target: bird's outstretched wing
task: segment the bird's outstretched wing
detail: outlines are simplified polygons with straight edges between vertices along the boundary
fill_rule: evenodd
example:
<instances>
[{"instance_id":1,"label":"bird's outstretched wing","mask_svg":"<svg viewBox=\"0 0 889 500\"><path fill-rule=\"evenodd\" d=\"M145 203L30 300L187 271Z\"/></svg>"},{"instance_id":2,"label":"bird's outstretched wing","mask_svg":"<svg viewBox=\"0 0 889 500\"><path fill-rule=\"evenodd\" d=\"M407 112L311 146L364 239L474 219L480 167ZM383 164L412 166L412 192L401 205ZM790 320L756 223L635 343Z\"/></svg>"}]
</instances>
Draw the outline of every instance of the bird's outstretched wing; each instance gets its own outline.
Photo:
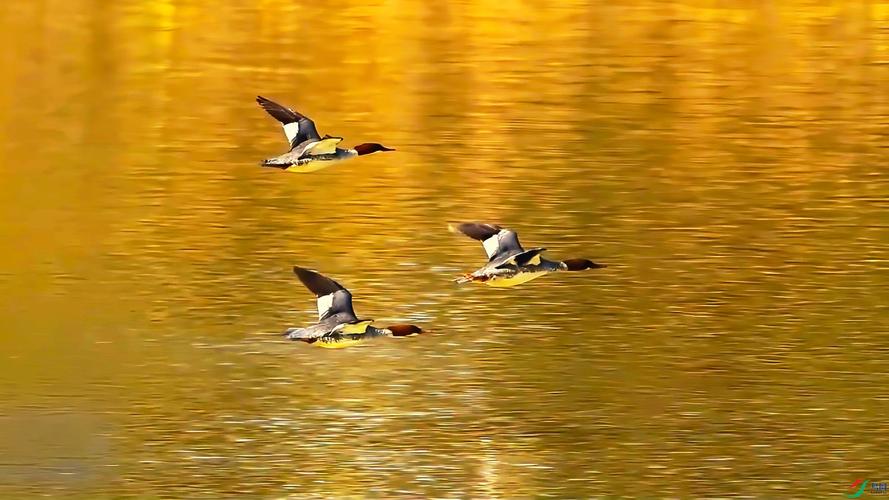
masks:
<instances>
[{"instance_id":1,"label":"bird's outstretched wing","mask_svg":"<svg viewBox=\"0 0 889 500\"><path fill-rule=\"evenodd\" d=\"M481 241L487 255L490 261L504 260L515 255L519 254L524 251L519 242L517 234L513 231L492 224L478 223L462 223L450 226L451 231L455 232L459 232L471 238Z\"/></svg>"},{"instance_id":2,"label":"bird's outstretched wing","mask_svg":"<svg viewBox=\"0 0 889 500\"><path fill-rule=\"evenodd\" d=\"M350 292L335 281L316 272L294 265L293 271L307 289L316 295L319 321L338 315L345 322L357 321L352 304L352 296Z\"/></svg>"},{"instance_id":3,"label":"bird's outstretched wing","mask_svg":"<svg viewBox=\"0 0 889 500\"><path fill-rule=\"evenodd\" d=\"M301 114L261 96L257 96L256 100L259 105L264 109L274 118L282 124L286 137L290 144L291 149L308 141L317 141L321 139L312 120Z\"/></svg>"}]
</instances>

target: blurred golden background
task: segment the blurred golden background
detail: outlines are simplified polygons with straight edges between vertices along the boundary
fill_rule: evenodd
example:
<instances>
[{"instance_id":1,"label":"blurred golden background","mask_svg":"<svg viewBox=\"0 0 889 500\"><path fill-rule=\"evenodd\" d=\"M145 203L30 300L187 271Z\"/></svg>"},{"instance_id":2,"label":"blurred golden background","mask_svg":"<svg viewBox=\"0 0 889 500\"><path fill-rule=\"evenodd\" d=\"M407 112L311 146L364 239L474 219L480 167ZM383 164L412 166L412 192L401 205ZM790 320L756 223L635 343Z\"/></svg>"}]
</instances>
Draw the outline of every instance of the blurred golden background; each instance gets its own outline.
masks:
<instances>
[{"instance_id":1,"label":"blurred golden background","mask_svg":"<svg viewBox=\"0 0 889 500\"><path fill-rule=\"evenodd\" d=\"M222 496L511 498L617 496L837 496L855 478L889 474L886 469L889 331L886 211L889 191L889 4L874 2L668 2L518 1L236 2L136 0L13 0L0 9L0 124L3 128L0 208L0 494L217 498ZM352 289L360 316L420 323L430 334L334 352L281 341L278 332L314 321L314 300L289 272L292 264L316 268ZM451 279L484 263L480 244L447 232L447 221L492 221L516 229L527 246L547 246L555 258L588 257L611 267L581 275L555 275L509 290L454 286ZM301 176L259 167L257 161L287 150L281 128L254 103L259 93L311 116L321 132L344 136L344 145L378 141L398 149Z\"/></svg>"}]
</instances>

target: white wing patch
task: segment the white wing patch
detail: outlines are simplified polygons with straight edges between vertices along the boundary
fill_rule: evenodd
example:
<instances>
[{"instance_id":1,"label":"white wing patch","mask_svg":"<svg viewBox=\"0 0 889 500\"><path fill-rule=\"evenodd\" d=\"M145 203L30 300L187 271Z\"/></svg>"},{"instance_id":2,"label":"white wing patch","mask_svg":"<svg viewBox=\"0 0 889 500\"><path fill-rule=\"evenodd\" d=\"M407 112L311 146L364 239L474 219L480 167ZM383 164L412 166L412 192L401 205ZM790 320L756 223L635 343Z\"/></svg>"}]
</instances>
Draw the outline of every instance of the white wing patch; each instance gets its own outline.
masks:
<instances>
[{"instance_id":1,"label":"white wing patch","mask_svg":"<svg viewBox=\"0 0 889 500\"><path fill-rule=\"evenodd\" d=\"M293 140L297 135L299 131L299 125L298 120L294 122L288 123L283 125L284 131L287 138L288 142L292 143Z\"/></svg>"},{"instance_id":2,"label":"white wing patch","mask_svg":"<svg viewBox=\"0 0 889 500\"><path fill-rule=\"evenodd\" d=\"M333 305L334 297L334 293L323 296L317 298L317 304L319 319L321 319L324 315Z\"/></svg>"},{"instance_id":3,"label":"white wing patch","mask_svg":"<svg viewBox=\"0 0 889 500\"><path fill-rule=\"evenodd\" d=\"M318 140L313 142L309 142L304 146L300 152L299 150L299 156L301 157L307 153L308 152L310 152L315 145L318 144Z\"/></svg>"},{"instance_id":4,"label":"white wing patch","mask_svg":"<svg viewBox=\"0 0 889 500\"><path fill-rule=\"evenodd\" d=\"M505 230L501 230L501 231L485 240L482 243L487 255L489 259L494 256L497 252L499 248L500 239L501 235L505 233Z\"/></svg>"},{"instance_id":5,"label":"white wing patch","mask_svg":"<svg viewBox=\"0 0 889 500\"><path fill-rule=\"evenodd\" d=\"M367 328L372 322L372 320L367 320L352 324L344 324L338 325L334 329L334 331L344 334L361 334L366 333Z\"/></svg>"},{"instance_id":6,"label":"white wing patch","mask_svg":"<svg viewBox=\"0 0 889 500\"><path fill-rule=\"evenodd\" d=\"M319 155L328 154L332 154L336 152L336 147L343 139L339 137L329 137L331 138L326 138L312 144L304 150L303 154Z\"/></svg>"}]
</instances>

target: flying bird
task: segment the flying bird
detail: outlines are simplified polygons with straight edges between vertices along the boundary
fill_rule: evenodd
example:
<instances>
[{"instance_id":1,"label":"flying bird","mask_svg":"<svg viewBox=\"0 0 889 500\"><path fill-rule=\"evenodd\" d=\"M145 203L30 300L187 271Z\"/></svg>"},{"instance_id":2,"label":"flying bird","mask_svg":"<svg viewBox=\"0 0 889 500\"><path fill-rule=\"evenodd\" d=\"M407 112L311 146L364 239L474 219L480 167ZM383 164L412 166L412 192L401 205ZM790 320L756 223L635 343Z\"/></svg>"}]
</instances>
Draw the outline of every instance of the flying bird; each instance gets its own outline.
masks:
<instances>
[{"instance_id":1,"label":"flying bird","mask_svg":"<svg viewBox=\"0 0 889 500\"><path fill-rule=\"evenodd\" d=\"M510 287L530 281L551 272L562 271L577 271L607 267L582 258L560 261L551 261L544 259L541 254L547 249L541 248L524 249L519 242L517 233L493 224L477 223L462 223L448 226L451 231L461 233L471 238L481 241L488 258L488 263L481 268L457 279L456 283L476 282L495 287Z\"/></svg>"},{"instance_id":2,"label":"flying bird","mask_svg":"<svg viewBox=\"0 0 889 500\"><path fill-rule=\"evenodd\" d=\"M369 154L380 151L394 151L394 149L386 147L378 143L362 143L351 149L345 149L337 146L344 138L327 135L321 137L318 132L313 121L304 115L258 95L255 101L274 118L282 124L290 148L289 152L276 157L263 160L260 165L279 168L289 172L303 173L316 171L330 166L333 162Z\"/></svg>"},{"instance_id":3,"label":"flying bird","mask_svg":"<svg viewBox=\"0 0 889 500\"><path fill-rule=\"evenodd\" d=\"M374 337L405 337L422 333L422 328L409 324L392 325L385 328L377 328L371 325L374 319L358 319L352 305L352 294L337 282L316 272L294 265L293 271L306 288L317 296L318 322L311 326L300 328L289 328L283 333L287 339L301 341L321 347L332 348L340 348L352 346Z\"/></svg>"}]
</instances>

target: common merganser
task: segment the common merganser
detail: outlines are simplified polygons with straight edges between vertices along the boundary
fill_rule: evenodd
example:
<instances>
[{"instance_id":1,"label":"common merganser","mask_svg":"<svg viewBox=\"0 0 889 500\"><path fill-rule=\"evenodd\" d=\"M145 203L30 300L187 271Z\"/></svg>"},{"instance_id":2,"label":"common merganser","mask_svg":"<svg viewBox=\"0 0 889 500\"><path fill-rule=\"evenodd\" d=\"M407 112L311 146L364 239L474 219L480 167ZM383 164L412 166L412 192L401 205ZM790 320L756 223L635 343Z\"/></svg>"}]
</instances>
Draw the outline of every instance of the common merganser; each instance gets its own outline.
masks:
<instances>
[{"instance_id":1,"label":"common merganser","mask_svg":"<svg viewBox=\"0 0 889 500\"><path fill-rule=\"evenodd\" d=\"M404 337L422 333L422 328L409 324L396 324L383 329L370 326L374 319L358 319L353 309L351 293L337 282L314 271L295 266L293 270L304 286L316 295L319 319L316 324L302 328L288 328L283 335L288 339L301 341L321 347L332 348L340 348L352 346L370 338L391 336Z\"/></svg>"},{"instance_id":2,"label":"common merganser","mask_svg":"<svg viewBox=\"0 0 889 500\"><path fill-rule=\"evenodd\" d=\"M607 267L604 265L595 263L587 259L571 259L559 262L550 261L542 258L541 255L545 248L523 249L519 242L517 233L493 224L475 223L463 223L449 226L451 232L459 232L481 242L490 261L483 267L455 280L457 283L476 282L495 287L510 287L530 281L551 272L560 271L578 271Z\"/></svg>"},{"instance_id":3,"label":"common merganser","mask_svg":"<svg viewBox=\"0 0 889 500\"><path fill-rule=\"evenodd\" d=\"M326 135L322 138L317 131L314 122L307 117L261 96L257 96L256 100L268 113L282 124L287 139L291 147L290 151L282 155L261 161L261 165L282 169L289 172L313 172L330 166L331 162L369 154L379 151L394 151L394 149L386 147L378 143L366 143L360 144L351 149L345 149L336 147L344 138Z\"/></svg>"}]
</instances>

